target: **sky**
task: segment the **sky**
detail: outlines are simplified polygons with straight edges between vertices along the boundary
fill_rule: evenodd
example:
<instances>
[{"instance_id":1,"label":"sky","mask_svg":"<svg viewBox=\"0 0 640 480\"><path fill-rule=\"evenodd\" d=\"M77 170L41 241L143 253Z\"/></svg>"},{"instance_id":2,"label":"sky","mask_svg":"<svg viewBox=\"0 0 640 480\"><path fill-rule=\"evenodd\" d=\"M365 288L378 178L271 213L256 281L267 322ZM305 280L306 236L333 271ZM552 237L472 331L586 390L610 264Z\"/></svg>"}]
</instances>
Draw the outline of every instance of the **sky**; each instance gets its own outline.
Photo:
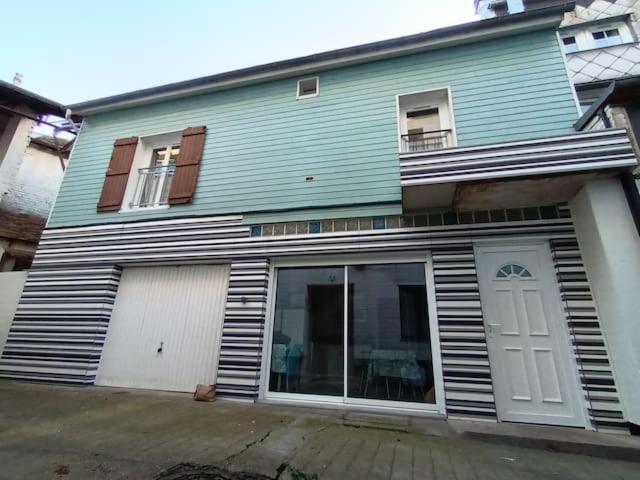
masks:
<instances>
[{"instance_id":1,"label":"sky","mask_svg":"<svg viewBox=\"0 0 640 480\"><path fill-rule=\"evenodd\" d=\"M23 74L22 87L64 104L68 104L284 59L426 31L445 26L474 21L472 0L321 0L315 2L286 0L160 0L152 1L94 0L54 2L50 0L25 0L3 3L0 36L0 79L11 82L16 72Z\"/></svg>"}]
</instances>

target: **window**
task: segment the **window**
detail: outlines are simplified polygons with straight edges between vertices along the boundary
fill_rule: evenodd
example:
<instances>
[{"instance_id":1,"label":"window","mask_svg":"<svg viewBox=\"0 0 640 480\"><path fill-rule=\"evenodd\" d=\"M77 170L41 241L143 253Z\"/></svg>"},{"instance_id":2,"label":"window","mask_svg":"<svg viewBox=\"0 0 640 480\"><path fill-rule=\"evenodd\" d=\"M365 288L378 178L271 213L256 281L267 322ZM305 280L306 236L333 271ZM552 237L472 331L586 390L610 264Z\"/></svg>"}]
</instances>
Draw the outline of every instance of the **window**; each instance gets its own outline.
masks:
<instances>
[{"instance_id":1,"label":"window","mask_svg":"<svg viewBox=\"0 0 640 480\"><path fill-rule=\"evenodd\" d=\"M431 405L436 404L434 356L432 352L432 327L438 328L429 317L427 279L424 262L359 264L344 266L300 267L277 268L277 273L268 392L278 395L289 394L305 394L341 397L343 402L409 402L413 404Z\"/></svg>"},{"instance_id":2,"label":"window","mask_svg":"<svg viewBox=\"0 0 640 480\"><path fill-rule=\"evenodd\" d=\"M496 274L496 278L501 279L508 279L513 277L524 278L533 278L530 272L524 267L520 265L516 264L507 264L500 268Z\"/></svg>"},{"instance_id":3,"label":"window","mask_svg":"<svg viewBox=\"0 0 640 480\"><path fill-rule=\"evenodd\" d=\"M600 48L609 46L618 45L622 43L622 39L619 32L618 28L614 28L610 29L590 32L595 44L595 48Z\"/></svg>"},{"instance_id":4,"label":"window","mask_svg":"<svg viewBox=\"0 0 640 480\"><path fill-rule=\"evenodd\" d=\"M96 208L98 212L126 211L157 207L166 208L170 205L182 205L192 203L196 191L198 175L203 155L207 129L206 125L188 127L181 131L140 137L136 136L115 139L110 161L107 168L101 194Z\"/></svg>"},{"instance_id":5,"label":"window","mask_svg":"<svg viewBox=\"0 0 640 480\"><path fill-rule=\"evenodd\" d=\"M600 23L596 26L592 26L588 28L580 28L579 25L561 30L561 34L564 52L568 54L591 49L604 48L634 41L631 31L625 22L617 22L613 23Z\"/></svg>"},{"instance_id":6,"label":"window","mask_svg":"<svg viewBox=\"0 0 640 480\"><path fill-rule=\"evenodd\" d=\"M297 87L297 99L317 96L319 92L319 77L314 77L310 78L298 80Z\"/></svg>"},{"instance_id":7,"label":"window","mask_svg":"<svg viewBox=\"0 0 640 480\"><path fill-rule=\"evenodd\" d=\"M453 127L453 120L448 89L441 89L432 91L403 95L398 96L398 103L400 130L400 153L416 153L447 148L455 146Z\"/></svg>"},{"instance_id":8,"label":"window","mask_svg":"<svg viewBox=\"0 0 640 480\"><path fill-rule=\"evenodd\" d=\"M373 217L372 221L373 229L385 229L386 225L385 224L385 217Z\"/></svg>"},{"instance_id":9,"label":"window","mask_svg":"<svg viewBox=\"0 0 640 480\"><path fill-rule=\"evenodd\" d=\"M164 146L152 149L149 161L148 166L138 169L138 181L131 205L140 208L167 205L169 192L175 169L175 164L179 154L180 145L170 144Z\"/></svg>"},{"instance_id":10,"label":"window","mask_svg":"<svg viewBox=\"0 0 640 480\"><path fill-rule=\"evenodd\" d=\"M318 221L308 222L308 233L313 234L315 234L320 233L321 229L320 222Z\"/></svg>"},{"instance_id":11,"label":"window","mask_svg":"<svg viewBox=\"0 0 640 480\"><path fill-rule=\"evenodd\" d=\"M576 40L575 36L570 36L562 38L565 53L570 53L577 52L579 49Z\"/></svg>"}]
</instances>

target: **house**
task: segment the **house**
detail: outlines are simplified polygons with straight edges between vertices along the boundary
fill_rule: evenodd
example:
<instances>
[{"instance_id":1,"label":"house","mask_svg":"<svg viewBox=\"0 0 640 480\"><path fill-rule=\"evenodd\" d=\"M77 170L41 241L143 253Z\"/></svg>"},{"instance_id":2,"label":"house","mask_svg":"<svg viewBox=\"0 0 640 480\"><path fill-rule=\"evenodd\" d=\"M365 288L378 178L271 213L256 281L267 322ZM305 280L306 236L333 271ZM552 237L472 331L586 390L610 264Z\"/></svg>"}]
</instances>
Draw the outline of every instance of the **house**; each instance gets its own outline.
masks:
<instances>
[{"instance_id":1,"label":"house","mask_svg":"<svg viewBox=\"0 0 640 480\"><path fill-rule=\"evenodd\" d=\"M567 59L567 65L581 103L581 107L584 113L597 100L611 81L640 75L640 44L638 40L640 33L640 3L636 1L620 0L578 0L574 10L566 14L559 31Z\"/></svg>"},{"instance_id":2,"label":"house","mask_svg":"<svg viewBox=\"0 0 640 480\"><path fill-rule=\"evenodd\" d=\"M51 137L52 133L39 131L37 127L48 123L49 117L58 117L58 132L67 131L68 127L63 119L65 115L65 106L23 89L19 86L0 81L0 272L25 270L30 267L41 233L44 228L63 176L65 164L73 135L68 132L66 137Z\"/></svg>"},{"instance_id":3,"label":"house","mask_svg":"<svg viewBox=\"0 0 640 480\"><path fill-rule=\"evenodd\" d=\"M624 401L603 327L605 321L596 304L581 245L590 243L590 231L575 226L601 221L601 210L582 208L581 195L594 184L621 206L619 175L638 165L631 141L624 128L577 132L574 127L580 113L556 30L571 5L551 6L395 39L307 56L70 105L84 120L64 180L38 250L0 362L1 377L65 383L192 391L196 384L217 384L218 395L237 399L568 426L624 432L635 417L635 406ZM624 259L626 254L608 241L603 247L611 258ZM623 271L624 278L637 292L639 279ZM629 315L629 304L620 304L619 314Z\"/></svg>"}]
</instances>

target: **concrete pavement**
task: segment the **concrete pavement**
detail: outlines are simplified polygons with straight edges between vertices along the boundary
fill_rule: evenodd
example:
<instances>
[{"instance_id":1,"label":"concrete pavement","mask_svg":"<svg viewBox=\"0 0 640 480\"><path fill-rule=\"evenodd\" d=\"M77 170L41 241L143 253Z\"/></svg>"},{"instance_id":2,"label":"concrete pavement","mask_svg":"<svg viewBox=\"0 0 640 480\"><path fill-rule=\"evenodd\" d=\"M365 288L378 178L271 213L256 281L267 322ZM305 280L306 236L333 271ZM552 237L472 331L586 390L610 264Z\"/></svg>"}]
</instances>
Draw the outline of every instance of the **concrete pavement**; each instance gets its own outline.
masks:
<instances>
[{"instance_id":1,"label":"concrete pavement","mask_svg":"<svg viewBox=\"0 0 640 480\"><path fill-rule=\"evenodd\" d=\"M249 472L275 478L311 479L315 473L320 479L436 479L440 480L495 479L541 480L640 479L640 464L585 456L557 453L468 439L449 434L447 423L439 420L413 419L407 429L403 420L379 427L357 414L345 417L345 412L221 401L210 403L193 402L188 395L87 387L65 387L2 381L0 385L0 479L195 479L225 478L212 471ZM194 472L200 468L200 474L181 475L180 468ZM191 466L175 467L182 463L196 464Z\"/></svg>"}]
</instances>

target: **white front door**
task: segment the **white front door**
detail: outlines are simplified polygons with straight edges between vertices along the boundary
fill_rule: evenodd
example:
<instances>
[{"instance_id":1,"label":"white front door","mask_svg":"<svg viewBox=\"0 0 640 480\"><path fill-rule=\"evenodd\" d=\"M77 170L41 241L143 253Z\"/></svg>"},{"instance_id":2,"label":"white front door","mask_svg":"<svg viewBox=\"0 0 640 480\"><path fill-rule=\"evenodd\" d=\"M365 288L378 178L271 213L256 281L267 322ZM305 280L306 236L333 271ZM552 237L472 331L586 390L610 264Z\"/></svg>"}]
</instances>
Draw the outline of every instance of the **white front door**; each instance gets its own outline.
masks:
<instances>
[{"instance_id":1,"label":"white front door","mask_svg":"<svg viewBox=\"0 0 640 480\"><path fill-rule=\"evenodd\" d=\"M229 273L229 265L187 265L183 266L141 267L124 268L118 290L96 379L96 385L193 392L197 384L214 384L216 379L220 342L227 292Z\"/></svg>"},{"instance_id":2,"label":"white front door","mask_svg":"<svg viewBox=\"0 0 640 480\"><path fill-rule=\"evenodd\" d=\"M549 249L546 243L516 246L476 246L476 257L481 298L498 416L499 420L573 426L584 426L584 413L581 405L576 374L571 357L570 347Z\"/></svg>"}]
</instances>

